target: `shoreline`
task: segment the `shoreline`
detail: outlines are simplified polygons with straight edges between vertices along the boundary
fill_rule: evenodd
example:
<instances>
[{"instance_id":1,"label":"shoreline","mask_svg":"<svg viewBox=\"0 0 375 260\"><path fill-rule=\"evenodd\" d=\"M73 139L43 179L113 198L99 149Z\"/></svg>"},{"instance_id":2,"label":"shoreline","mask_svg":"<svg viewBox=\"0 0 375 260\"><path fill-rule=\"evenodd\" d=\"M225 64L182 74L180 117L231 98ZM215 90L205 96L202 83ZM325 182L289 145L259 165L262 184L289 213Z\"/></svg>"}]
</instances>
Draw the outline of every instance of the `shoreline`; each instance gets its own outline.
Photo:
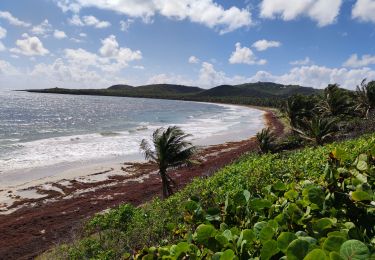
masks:
<instances>
[{"instance_id":1,"label":"shoreline","mask_svg":"<svg viewBox=\"0 0 375 260\"><path fill-rule=\"evenodd\" d=\"M134 205L140 205L156 196L160 196L161 184L157 170L154 166L147 163L132 162L119 164L112 166L100 165L87 177L91 180L77 178L72 180L64 179L57 182L46 183L37 187L36 191L26 190L34 198L17 201L12 205L7 214L0 215L0 230L5 238L0 241L0 257L9 258L26 259L38 255L57 243L70 240L72 236L81 226L84 220L96 213L126 203L130 203ZM177 190L181 189L195 177L210 176L219 169L240 157L244 153L258 150L254 136L248 139L236 142L228 142L223 144L207 146L200 151L195 158L200 164L173 171L170 175L177 181ZM251 107L265 111L263 116L266 127L271 127L278 136L282 135L284 131L284 126L272 110L263 108ZM24 244L20 241L29 241Z\"/></svg>"}]
</instances>

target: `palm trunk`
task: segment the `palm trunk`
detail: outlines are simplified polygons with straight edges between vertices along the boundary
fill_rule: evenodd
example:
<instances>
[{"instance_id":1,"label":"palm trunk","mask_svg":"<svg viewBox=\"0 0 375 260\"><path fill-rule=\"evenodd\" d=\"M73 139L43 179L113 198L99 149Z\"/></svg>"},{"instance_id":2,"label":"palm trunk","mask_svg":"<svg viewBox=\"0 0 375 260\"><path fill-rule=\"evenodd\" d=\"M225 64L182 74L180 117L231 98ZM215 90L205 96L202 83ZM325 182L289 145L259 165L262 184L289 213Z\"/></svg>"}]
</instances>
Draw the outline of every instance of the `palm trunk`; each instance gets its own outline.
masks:
<instances>
[{"instance_id":1,"label":"palm trunk","mask_svg":"<svg viewBox=\"0 0 375 260\"><path fill-rule=\"evenodd\" d=\"M168 197L169 197L170 193L169 183L167 178L166 171L167 170L162 169L161 168L159 172L162 180L162 181L163 199L164 197L164 199Z\"/></svg>"}]
</instances>

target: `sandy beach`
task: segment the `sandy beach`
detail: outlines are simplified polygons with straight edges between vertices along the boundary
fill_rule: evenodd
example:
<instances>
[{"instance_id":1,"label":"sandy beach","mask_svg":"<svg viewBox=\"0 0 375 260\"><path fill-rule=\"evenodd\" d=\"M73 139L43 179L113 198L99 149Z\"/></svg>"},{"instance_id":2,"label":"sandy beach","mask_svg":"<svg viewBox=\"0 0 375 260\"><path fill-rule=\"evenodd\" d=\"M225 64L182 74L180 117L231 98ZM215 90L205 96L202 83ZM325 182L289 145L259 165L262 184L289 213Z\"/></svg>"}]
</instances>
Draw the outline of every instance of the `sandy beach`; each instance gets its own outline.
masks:
<instances>
[{"instance_id":1,"label":"sandy beach","mask_svg":"<svg viewBox=\"0 0 375 260\"><path fill-rule=\"evenodd\" d=\"M62 242L71 240L76 230L80 228L83 220L98 212L117 206L123 203L130 203L134 205L140 205L156 196L160 196L161 185L156 166L136 160L126 163L115 162L94 164L89 166L84 165L64 168L60 169L58 176L37 179L14 187L0 188L0 232L2 239L0 239L0 259L28 259L40 254L54 245ZM210 176L217 170L236 159L244 153L257 150L255 138L253 137L242 141L206 146L202 147L194 159L200 163L173 171L171 175L177 184L176 190L182 188L195 177ZM273 129L277 135L283 135L284 126L272 111L266 110L264 116L265 124Z\"/></svg>"}]
</instances>

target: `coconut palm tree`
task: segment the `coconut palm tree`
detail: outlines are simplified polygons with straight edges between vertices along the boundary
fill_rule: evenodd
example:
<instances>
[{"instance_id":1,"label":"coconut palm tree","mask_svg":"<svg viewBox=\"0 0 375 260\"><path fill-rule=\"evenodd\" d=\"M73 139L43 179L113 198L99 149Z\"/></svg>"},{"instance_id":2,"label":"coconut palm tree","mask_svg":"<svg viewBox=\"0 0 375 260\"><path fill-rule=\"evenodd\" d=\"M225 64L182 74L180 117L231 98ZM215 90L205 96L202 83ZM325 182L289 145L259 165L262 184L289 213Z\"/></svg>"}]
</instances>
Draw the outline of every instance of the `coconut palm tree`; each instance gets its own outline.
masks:
<instances>
[{"instance_id":1,"label":"coconut palm tree","mask_svg":"<svg viewBox=\"0 0 375 260\"><path fill-rule=\"evenodd\" d=\"M291 127L298 127L298 122L304 118L310 118L311 116L316 103L316 97L312 96L307 97L299 94L297 94L290 97L286 100L283 103L281 107L281 112L285 115L289 122Z\"/></svg>"},{"instance_id":2,"label":"coconut palm tree","mask_svg":"<svg viewBox=\"0 0 375 260\"><path fill-rule=\"evenodd\" d=\"M347 91L340 89L338 84L329 84L324 90L321 100L316 107L320 114L324 116L330 116L334 117L349 114L352 107L352 103Z\"/></svg>"},{"instance_id":3,"label":"coconut palm tree","mask_svg":"<svg viewBox=\"0 0 375 260\"><path fill-rule=\"evenodd\" d=\"M356 96L356 103L355 110L359 112L367 119L370 111L371 109L375 108L375 81L372 81L368 83L366 83L366 79L364 79L359 86L356 87L355 98Z\"/></svg>"},{"instance_id":4,"label":"coconut palm tree","mask_svg":"<svg viewBox=\"0 0 375 260\"><path fill-rule=\"evenodd\" d=\"M274 151L276 138L274 134L271 130L270 128L263 128L261 132L257 133L256 136L258 143L260 149L262 153L266 153Z\"/></svg>"},{"instance_id":5,"label":"coconut palm tree","mask_svg":"<svg viewBox=\"0 0 375 260\"><path fill-rule=\"evenodd\" d=\"M292 129L296 132L304 139L309 141L313 141L317 145L321 145L336 132L338 131L337 124L337 119L333 118L328 118L322 117L318 115L314 115L311 120L305 120L301 122L301 128L297 129L297 128Z\"/></svg>"},{"instance_id":6,"label":"coconut palm tree","mask_svg":"<svg viewBox=\"0 0 375 260\"><path fill-rule=\"evenodd\" d=\"M186 140L186 139L192 135L185 134L178 126L171 126L166 129L162 128L155 130L152 136L152 146L147 140L143 139L140 145L140 147L144 154L146 160L148 160L158 165L160 175L162 180L163 196L165 198L169 197L172 193L172 189L171 184L174 182L168 174L168 169L177 167L188 163L190 159L197 149L192 143Z\"/></svg>"}]
</instances>

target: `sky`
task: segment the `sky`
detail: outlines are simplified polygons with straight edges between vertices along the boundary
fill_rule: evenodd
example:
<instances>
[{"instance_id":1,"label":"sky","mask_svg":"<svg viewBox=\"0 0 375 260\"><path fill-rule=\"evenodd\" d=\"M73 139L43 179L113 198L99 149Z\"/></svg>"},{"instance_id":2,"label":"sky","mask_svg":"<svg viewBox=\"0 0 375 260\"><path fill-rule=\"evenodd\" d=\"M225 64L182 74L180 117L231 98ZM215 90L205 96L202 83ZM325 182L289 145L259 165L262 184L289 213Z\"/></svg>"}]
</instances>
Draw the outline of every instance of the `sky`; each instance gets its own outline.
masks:
<instances>
[{"instance_id":1,"label":"sky","mask_svg":"<svg viewBox=\"0 0 375 260\"><path fill-rule=\"evenodd\" d=\"M286 84L297 84L310 87L323 88L332 83L339 83L343 88L353 89L364 79L375 80L375 0L175 0L0 0L0 89L15 89L61 87L70 88L105 88L115 84L127 84L135 86L146 84L161 83L181 84L208 88L223 84L238 84L248 82L268 81Z\"/></svg>"}]
</instances>

